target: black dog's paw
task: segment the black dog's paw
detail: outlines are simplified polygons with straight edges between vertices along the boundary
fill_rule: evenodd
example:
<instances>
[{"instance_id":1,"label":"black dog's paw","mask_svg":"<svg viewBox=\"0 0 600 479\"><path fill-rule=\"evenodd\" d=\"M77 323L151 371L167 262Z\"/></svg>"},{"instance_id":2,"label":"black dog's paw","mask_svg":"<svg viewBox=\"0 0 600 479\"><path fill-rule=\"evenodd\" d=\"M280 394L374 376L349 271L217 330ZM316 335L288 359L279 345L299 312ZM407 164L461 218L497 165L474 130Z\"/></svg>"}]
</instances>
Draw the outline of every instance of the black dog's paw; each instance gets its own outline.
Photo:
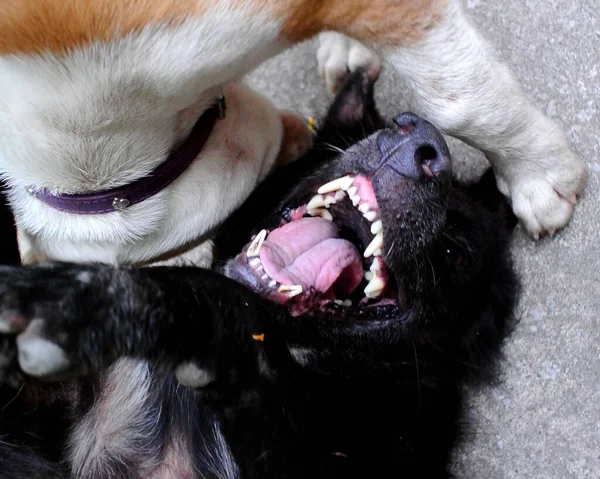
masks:
<instances>
[{"instance_id":1,"label":"black dog's paw","mask_svg":"<svg viewBox=\"0 0 600 479\"><path fill-rule=\"evenodd\" d=\"M84 373L90 368L90 360L99 344L95 341L94 329L90 324L90 320L102 311L92 287L98 281L94 278L95 270L84 267L55 264L22 267L18 266L0 266L0 332L3 336L0 345L0 373L5 380L18 378L17 364L24 373L36 377L48 379L57 379Z\"/></svg>"}]
</instances>

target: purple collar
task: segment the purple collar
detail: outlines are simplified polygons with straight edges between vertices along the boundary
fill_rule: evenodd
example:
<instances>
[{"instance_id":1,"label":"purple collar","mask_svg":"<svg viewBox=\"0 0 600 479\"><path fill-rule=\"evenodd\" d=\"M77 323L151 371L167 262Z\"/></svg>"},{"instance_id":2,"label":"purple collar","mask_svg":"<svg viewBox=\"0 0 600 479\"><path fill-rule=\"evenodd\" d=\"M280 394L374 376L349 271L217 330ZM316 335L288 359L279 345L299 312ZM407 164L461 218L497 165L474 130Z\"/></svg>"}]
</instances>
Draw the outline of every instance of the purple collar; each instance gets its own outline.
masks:
<instances>
[{"instance_id":1,"label":"purple collar","mask_svg":"<svg viewBox=\"0 0 600 479\"><path fill-rule=\"evenodd\" d=\"M87 194L52 194L44 190L36 191L32 188L27 189L30 193L50 207L70 213L87 215L111 213L117 211L122 211L129 207L141 202L161 191L180 176L193 162L204 146L217 120L224 118L225 106L224 97L218 99L218 105L207 109L196 123L187 139L170 154L166 160L146 176L138 179L128 184L113 189Z\"/></svg>"}]
</instances>

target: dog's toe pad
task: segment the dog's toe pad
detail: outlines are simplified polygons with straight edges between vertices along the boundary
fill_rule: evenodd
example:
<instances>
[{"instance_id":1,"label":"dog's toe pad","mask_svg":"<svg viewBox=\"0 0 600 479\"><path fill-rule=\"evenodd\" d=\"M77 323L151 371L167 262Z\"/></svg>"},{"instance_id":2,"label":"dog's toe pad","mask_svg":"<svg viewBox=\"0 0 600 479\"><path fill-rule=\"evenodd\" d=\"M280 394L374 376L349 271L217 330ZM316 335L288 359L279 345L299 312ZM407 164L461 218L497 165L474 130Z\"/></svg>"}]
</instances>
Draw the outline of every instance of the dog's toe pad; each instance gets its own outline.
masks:
<instances>
[{"instance_id":1,"label":"dog's toe pad","mask_svg":"<svg viewBox=\"0 0 600 479\"><path fill-rule=\"evenodd\" d=\"M199 367L198 365L192 362L184 362L177 366L175 370L175 374L179 382L184 385L189 387L196 388L204 387L213 381L214 381L214 374L210 371L204 368Z\"/></svg>"},{"instance_id":2,"label":"dog's toe pad","mask_svg":"<svg viewBox=\"0 0 600 479\"><path fill-rule=\"evenodd\" d=\"M43 321L36 318L30 325L23 335L17 337L18 355L19 365L24 372L32 376L41 377L58 373L67 369L70 365L70 361L64 350L56 344L39 336L33 331L39 331Z\"/></svg>"}]
</instances>

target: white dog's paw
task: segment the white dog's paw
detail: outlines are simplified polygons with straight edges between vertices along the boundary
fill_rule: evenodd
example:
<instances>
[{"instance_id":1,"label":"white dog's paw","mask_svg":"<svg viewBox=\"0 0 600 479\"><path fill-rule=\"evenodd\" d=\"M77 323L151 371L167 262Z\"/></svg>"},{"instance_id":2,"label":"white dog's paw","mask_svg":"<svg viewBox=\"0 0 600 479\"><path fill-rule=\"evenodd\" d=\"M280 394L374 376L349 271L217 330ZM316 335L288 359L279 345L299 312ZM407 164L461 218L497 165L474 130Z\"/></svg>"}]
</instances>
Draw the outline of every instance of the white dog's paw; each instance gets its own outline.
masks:
<instances>
[{"instance_id":1,"label":"white dog's paw","mask_svg":"<svg viewBox=\"0 0 600 479\"><path fill-rule=\"evenodd\" d=\"M324 32L319 35L319 44L317 52L317 56L319 72L330 92L335 93L344 82L349 72L353 72L358 68L364 69L371 80L375 80L378 76L381 70L381 61L377 54L359 42L336 32Z\"/></svg>"},{"instance_id":2,"label":"white dog's paw","mask_svg":"<svg viewBox=\"0 0 600 479\"><path fill-rule=\"evenodd\" d=\"M549 166L545 169L538 166L534 168L528 168L526 163L521 162L516 164L518 172L514 171L509 176L511 180L501 174L496 175L499 189L506 195L510 197L513 211L522 222L524 226L535 239L545 234L553 234L568 223L573 213L579 195L583 192L587 178L587 168L581 158L566 146L562 155L554 156Z\"/></svg>"}]
</instances>

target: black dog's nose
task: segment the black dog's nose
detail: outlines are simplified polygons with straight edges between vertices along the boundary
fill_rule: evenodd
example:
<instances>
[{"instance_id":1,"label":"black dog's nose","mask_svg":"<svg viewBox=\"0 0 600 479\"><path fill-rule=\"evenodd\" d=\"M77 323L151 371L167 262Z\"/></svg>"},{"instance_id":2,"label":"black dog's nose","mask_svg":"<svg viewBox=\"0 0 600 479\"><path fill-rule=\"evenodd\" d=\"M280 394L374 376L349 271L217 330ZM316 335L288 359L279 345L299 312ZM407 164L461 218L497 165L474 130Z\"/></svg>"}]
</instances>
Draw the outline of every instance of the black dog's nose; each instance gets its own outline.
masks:
<instances>
[{"instance_id":1,"label":"black dog's nose","mask_svg":"<svg viewBox=\"0 0 600 479\"><path fill-rule=\"evenodd\" d=\"M430 123L413 113L403 113L394 118L394 123L399 127L391 132L385 132L380 135L377 141L383 162L403 176L418 180L429 178L447 184L451 178L451 163L450 154L446 143L440 132Z\"/></svg>"}]
</instances>

